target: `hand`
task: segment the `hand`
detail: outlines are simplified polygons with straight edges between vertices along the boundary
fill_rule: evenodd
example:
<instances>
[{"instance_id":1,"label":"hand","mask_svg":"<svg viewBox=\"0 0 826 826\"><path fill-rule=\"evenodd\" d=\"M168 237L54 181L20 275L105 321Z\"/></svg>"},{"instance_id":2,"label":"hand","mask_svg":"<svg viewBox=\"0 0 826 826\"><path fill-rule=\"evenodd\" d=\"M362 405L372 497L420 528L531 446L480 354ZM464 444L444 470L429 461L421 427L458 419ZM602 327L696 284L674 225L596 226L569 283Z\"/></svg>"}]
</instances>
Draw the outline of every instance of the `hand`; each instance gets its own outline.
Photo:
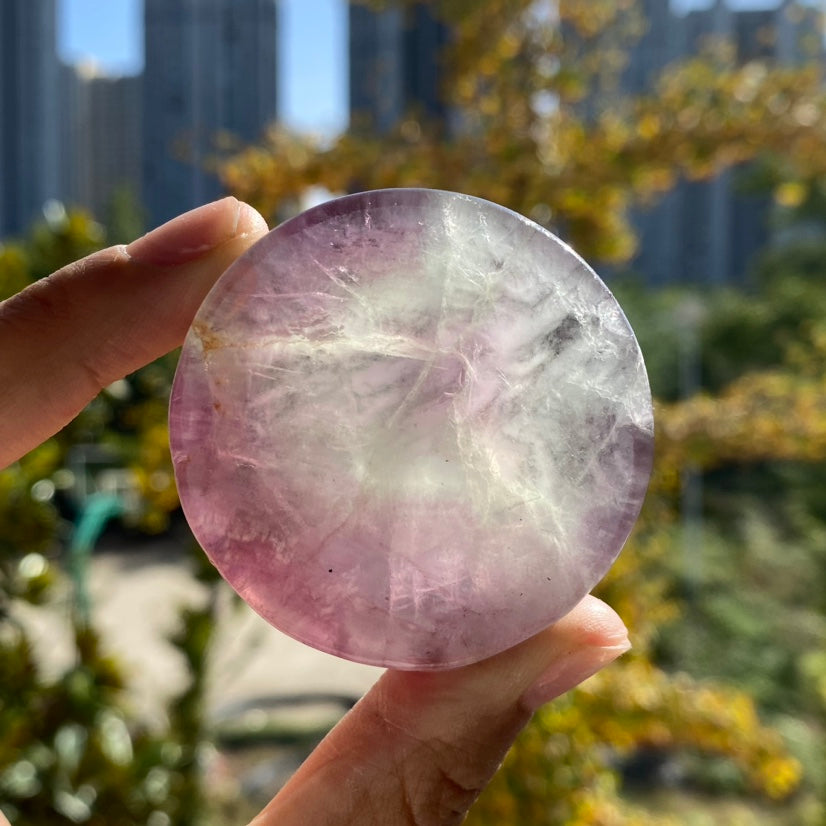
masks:
<instances>
[{"instance_id":1,"label":"hand","mask_svg":"<svg viewBox=\"0 0 826 826\"><path fill-rule=\"evenodd\" d=\"M458 824L495 771L512 742L538 706L566 692L629 648L626 630L617 615L605 604L589 596L560 622L514 648L478 664L443 672L423 673L389 671L324 740L253 824L257 826L441 824ZM180 345L202 299L227 266L268 229L254 209L230 197L181 216L128 246L106 249L65 268L0 304L0 468L11 462L64 426L105 386Z\"/></svg>"}]
</instances>

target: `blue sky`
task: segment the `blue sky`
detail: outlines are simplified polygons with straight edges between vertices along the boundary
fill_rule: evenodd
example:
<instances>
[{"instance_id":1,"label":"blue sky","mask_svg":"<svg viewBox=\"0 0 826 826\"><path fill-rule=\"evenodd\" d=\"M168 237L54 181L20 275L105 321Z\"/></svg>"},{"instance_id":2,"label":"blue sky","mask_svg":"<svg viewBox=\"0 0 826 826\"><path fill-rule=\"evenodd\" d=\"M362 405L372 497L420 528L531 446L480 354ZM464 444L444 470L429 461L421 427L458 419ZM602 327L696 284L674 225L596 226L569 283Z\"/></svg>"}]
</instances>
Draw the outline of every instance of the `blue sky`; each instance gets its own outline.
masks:
<instances>
[{"instance_id":1,"label":"blue sky","mask_svg":"<svg viewBox=\"0 0 826 826\"><path fill-rule=\"evenodd\" d=\"M281 0L280 100L281 118L295 127L329 134L341 130L347 123L346 21L346 0ZM59 40L61 55L71 62L91 57L114 73L137 73L142 65L142 0L59 0ZM731 6L737 8L766 8L778 5L778 0L728 0ZM712 0L674 0L674 7L681 11L710 5Z\"/></svg>"}]
</instances>

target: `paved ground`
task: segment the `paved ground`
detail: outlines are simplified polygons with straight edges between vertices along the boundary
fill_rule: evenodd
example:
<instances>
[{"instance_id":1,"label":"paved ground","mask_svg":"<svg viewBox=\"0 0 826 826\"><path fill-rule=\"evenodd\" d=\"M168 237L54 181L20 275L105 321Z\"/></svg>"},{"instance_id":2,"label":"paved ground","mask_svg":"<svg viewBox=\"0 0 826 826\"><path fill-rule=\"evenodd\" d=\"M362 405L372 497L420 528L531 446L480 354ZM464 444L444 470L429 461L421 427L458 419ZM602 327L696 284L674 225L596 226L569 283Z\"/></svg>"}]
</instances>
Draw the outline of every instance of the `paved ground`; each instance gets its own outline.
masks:
<instances>
[{"instance_id":1,"label":"paved ground","mask_svg":"<svg viewBox=\"0 0 826 826\"><path fill-rule=\"evenodd\" d=\"M203 586L192 576L185 553L173 540L165 540L123 550L108 548L97 551L92 561L89 584L95 624L101 629L105 646L126 666L132 702L141 716L151 723L163 720L164 701L182 687L186 672L178 652L165 641L176 626L180 606L197 604L205 597ZM221 607L217 638L210 670L209 711L213 718L223 718L228 708L262 697L327 693L361 696L381 673L379 669L348 662L316 651L276 631L245 606L229 599L228 588L225 603ZM58 671L68 665L71 649L65 614L69 607L66 599L48 607L21 611L49 668Z\"/></svg>"}]
</instances>

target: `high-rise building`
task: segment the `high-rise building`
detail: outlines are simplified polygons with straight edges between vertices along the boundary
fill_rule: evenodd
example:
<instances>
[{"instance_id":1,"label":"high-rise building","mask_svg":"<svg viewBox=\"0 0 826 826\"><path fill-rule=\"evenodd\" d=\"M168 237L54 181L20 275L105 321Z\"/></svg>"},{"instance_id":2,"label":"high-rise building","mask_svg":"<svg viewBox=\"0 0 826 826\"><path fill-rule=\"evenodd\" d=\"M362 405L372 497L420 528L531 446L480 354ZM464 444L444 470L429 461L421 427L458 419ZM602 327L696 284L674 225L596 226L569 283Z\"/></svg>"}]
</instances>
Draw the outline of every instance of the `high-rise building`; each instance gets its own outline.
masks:
<instances>
[{"instance_id":1,"label":"high-rise building","mask_svg":"<svg viewBox=\"0 0 826 826\"><path fill-rule=\"evenodd\" d=\"M47 200L61 197L60 166L63 161L60 134L59 64L56 51L55 0L1 0L0 5L0 236L21 233L38 216Z\"/></svg>"},{"instance_id":2,"label":"high-rise building","mask_svg":"<svg viewBox=\"0 0 826 826\"><path fill-rule=\"evenodd\" d=\"M143 197L153 225L220 195L219 181L208 169L220 135L227 134L246 142L256 141L277 116L276 60L277 0L144 0L145 62L143 87L144 137Z\"/></svg>"},{"instance_id":3,"label":"high-rise building","mask_svg":"<svg viewBox=\"0 0 826 826\"><path fill-rule=\"evenodd\" d=\"M364 127L383 133L391 130L407 113L418 114L429 118L442 119L448 117L442 91L444 48L448 41L448 28L433 16L426 3L417 3L411 6L391 6L380 11L374 11L357 2L349 5L349 52L350 56L349 79L351 119L355 128Z\"/></svg>"},{"instance_id":4,"label":"high-rise building","mask_svg":"<svg viewBox=\"0 0 826 826\"><path fill-rule=\"evenodd\" d=\"M632 267L649 283L663 284L677 282L719 284L744 281L759 250L770 241L770 198L746 191L743 181L748 169L725 171L709 181L681 182L652 208L635 212L634 221L639 237L639 253ZM758 59L788 65L800 62L813 49L823 49L818 43L807 44L806 40L819 31L817 15L813 9L785 0L773 9L750 10L732 9L725 1L717 0L709 7L682 16L672 13L667 0L645 0L649 28L640 46L632 51L624 91L630 94L650 93L657 75L670 62L696 54L704 42L717 37L730 43L740 63Z\"/></svg>"},{"instance_id":5,"label":"high-rise building","mask_svg":"<svg viewBox=\"0 0 826 826\"><path fill-rule=\"evenodd\" d=\"M103 72L94 62L62 66L62 98L64 113L61 122L64 144L71 159L61 170L64 198L69 204L84 206L99 218L105 217L117 190L127 189L139 203L142 197L142 75L113 76Z\"/></svg>"}]
</instances>

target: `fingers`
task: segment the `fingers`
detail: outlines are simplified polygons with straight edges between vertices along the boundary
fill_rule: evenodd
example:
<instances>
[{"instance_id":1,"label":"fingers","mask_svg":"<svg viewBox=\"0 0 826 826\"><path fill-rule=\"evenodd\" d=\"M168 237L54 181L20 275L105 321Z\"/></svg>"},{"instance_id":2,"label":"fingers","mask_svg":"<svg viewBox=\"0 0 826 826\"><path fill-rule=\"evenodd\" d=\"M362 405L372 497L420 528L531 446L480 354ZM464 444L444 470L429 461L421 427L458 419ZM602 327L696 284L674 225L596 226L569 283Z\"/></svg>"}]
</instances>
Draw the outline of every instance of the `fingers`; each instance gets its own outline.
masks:
<instances>
[{"instance_id":1,"label":"fingers","mask_svg":"<svg viewBox=\"0 0 826 826\"><path fill-rule=\"evenodd\" d=\"M611 608L589 596L558 624L510 650L475 665L444 672L388 672L327 737L276 798L253 823L257 826L337 825L390 826L413 824L458 824L482 788L487 784L513 741L537 707L570 689L630 648L625 627Z\"/></svg>"},{"instance_id":2,"label":"fingers","mask_svg":"<svg viewBox=\"0 0 826 826\"><path fill-rule=\"evenodd\" d=\"M180 345L199 305L216 280L237 256L268 230L265 221L250 207L230 197L182 215L126 247L113 247L68 266L0 304L0 456L0 469L50 436L72 419L102 388Z\"/></svg>"}]
</instances>

